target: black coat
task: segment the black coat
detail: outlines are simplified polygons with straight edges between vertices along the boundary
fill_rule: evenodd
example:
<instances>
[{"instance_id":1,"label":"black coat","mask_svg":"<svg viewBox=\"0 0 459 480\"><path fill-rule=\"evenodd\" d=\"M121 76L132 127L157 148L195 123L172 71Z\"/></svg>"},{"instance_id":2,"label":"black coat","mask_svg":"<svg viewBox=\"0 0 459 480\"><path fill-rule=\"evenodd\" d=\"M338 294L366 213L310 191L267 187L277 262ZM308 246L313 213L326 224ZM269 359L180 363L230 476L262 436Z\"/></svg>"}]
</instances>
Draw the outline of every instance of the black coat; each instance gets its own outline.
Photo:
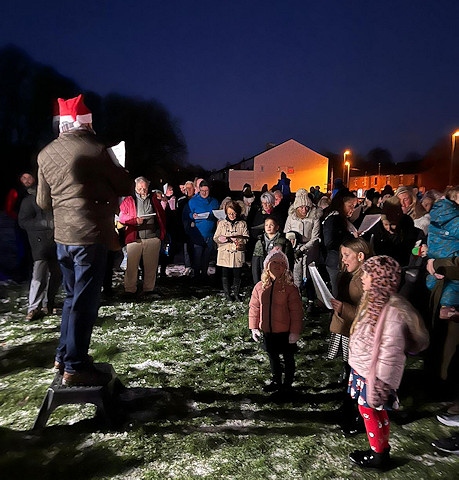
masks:
<instances>
[{"instance_id":1,"label":"black coat","mask_svg":"<svg viewBox=\"0 0 459 480\"><path fill-rule=\"evenodd\" d=\"M34 261L41 260L50 260L56 258L56 245L54 241L54 225L52 211L44 211L36 203L36 189L29 189L29 194L24 199L21 204L18 216L18 222L20 227L26 231L32 252L32 257Z\"/></svg>"}]
</instances>

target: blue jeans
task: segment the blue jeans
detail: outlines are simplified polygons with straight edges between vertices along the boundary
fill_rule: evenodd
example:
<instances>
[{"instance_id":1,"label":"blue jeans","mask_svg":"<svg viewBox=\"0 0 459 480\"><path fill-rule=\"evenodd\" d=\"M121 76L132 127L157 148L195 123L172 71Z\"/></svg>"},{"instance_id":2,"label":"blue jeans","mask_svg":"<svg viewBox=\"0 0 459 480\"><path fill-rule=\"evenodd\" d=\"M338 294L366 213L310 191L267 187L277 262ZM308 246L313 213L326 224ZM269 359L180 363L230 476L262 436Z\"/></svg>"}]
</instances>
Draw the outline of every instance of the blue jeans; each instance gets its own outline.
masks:
<instances>
[{"instance_id":1,"label":"blue jeans","mask_svg":"<svg viewBox=\"0 0 459 480\"><path fill-rule=\"evenodd\" d=\"M60 339L56 354L56 360L65 364L65 372L72 373L82 369L87 361L87 356L93 328L97 318L107 255L107 246L100 244L81 246L71 246L57 243L57 255L63 278L63 284L66 294L63 306Z\"/></svg>"},{"instance_id":2,"label":"blue jeans","mask_svg":"<svg viewBox=\"0 0 459 480\"><path fill-rule=\"evenodd\" d=\"M195 276L201 276L206 277L210 261L214 248L214 244L213 237L208 237L210 238L205 239L205 246L203 246L196 244L193 245L193 264L194 272Z\"/></svg>"}]
</instances>

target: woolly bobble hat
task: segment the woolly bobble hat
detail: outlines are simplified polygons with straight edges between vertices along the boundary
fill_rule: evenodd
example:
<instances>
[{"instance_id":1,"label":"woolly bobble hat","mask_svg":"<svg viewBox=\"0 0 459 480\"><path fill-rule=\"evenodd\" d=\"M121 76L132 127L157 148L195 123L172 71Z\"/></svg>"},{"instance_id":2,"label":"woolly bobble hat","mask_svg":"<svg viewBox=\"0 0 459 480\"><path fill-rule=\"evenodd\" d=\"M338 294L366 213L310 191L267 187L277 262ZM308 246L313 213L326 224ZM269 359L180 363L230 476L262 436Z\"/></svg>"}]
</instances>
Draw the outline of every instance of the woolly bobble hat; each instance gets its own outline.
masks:
<instances>
[{"instance_id":1,"label":"woolly bobble hat","mask_svg":"<svg viewBox=\"0 0 459 480\"><path fill-rule=\"evenodd\" d=\"M263 263L263 267L265 271L266 270L268 266L268 265L274 258L275 260L283 262L287 269L289 268L288 258L287 257L278 247L274 247L269 253L266 257Z\"/></svg>"},{"instance_id":2,"label":"woolly bobble hat","mask_svg":"<svg viewBox=\"0 0 459 480\"><path fill-rule=\"evenodd\" d=\"M312 201L305 189L299 189L296 193L295 199L293 205L295 209L301 206L305 206L311 209L312 205Z\"/></svg>"},{"instance_id":3,"label":"woolly bobble hat","mask_svg":"<svg viewBox=\"0 0 459 480\"><path fill-rule=\"evenodd\" d=\"M66 100L58 97L59 111L60 116L59 121L60 131L68 131L79 127L83 124L92 124L92 114L84 102L83 95L81 94L76 97Z\"/></svg>"}]
</instances>

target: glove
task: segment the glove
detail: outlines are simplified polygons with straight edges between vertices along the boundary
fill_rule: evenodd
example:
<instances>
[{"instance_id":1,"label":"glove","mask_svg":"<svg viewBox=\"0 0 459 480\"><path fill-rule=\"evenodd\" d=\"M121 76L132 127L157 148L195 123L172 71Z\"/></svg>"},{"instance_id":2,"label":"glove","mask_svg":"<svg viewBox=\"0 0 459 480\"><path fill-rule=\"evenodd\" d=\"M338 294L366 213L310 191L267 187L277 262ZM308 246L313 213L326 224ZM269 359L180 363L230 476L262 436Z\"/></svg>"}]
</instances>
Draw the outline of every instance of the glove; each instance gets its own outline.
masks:
<instances>
[{"instance_id":1,"label":"glove","mask_svg":"<svg viewBox=\"0 0 459 480\"><path fill-rule=\"evenodd\" d=\"M252 337L255 342L259 342L261 339L261 331L258 329L253 329L251 330L252 334Z\"/></svg>"},{"instance_id":2,"label":"glove","mask_svg":"<svg viewBox=\"0 0 459 480\"><path fill-rule=\"evenodd\" d=\"M289 336L289 344L293 344L297 343L300 337L300 335L295 333L290 333Z\"/></svg>"},{"instance_id":3,"label":"glove","mask_svg":"<svg viewBox=\"0 0 459 480\"><path fill-rule=\"evenodd\" d=\"M302 250L298 249L296 250L295 250L294 254L295 260L298 260L302 258L304 254L304 252Z\"/></svg>"}]
</instances>

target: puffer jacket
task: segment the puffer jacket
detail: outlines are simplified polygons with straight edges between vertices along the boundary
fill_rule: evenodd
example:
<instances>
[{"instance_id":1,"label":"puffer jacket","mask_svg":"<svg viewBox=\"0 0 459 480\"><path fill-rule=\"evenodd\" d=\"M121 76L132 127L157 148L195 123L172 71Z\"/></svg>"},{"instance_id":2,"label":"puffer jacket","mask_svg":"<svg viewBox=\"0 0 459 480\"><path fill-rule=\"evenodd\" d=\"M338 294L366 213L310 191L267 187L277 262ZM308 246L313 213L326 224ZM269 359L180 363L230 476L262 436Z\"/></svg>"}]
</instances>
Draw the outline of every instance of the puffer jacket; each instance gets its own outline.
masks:
<instances>
[{"instance_id":1,"label":"puffer jacket","mask_svg":"<svg viewBox=\"0 0 459 480\"><path fill-rule=\"evenodd\" d=\"M254 287L249 305L249 328L252 329L258 328L264 332L276 333L285 332L300 334L302 329L303 311L303 305L298 288L294 285L289 285L283 286L276 282L264 290L261 280Z\"/></svg>"},{"instance_id":2,"label":"puffer jacket","mask_svg":"<svg viewBox=\"0 0 459 480\"><path fill-rule=\"evenodd\" d=\"M223 220L218 222L216 231L213 238L216 243L218 248L217 255L217 265L219 266L231 268L241 268L244 264L245 258L245 254L244 250L237 250L234 242L228 242L222 243L218 240L219 236L223 236L228 237L232 235L239 235L247 238L241 240L244 245L249 237L247 225L244 220L239 220L233 223L227 220Z\"/></svg>"},{"instance_id":3,"label":"puffer jacket","mask_svg":"<svg viewBox=\"0 0 459 480\"><path fill-rule=\"evenodd\" d=\"M304 219L298 217L295 210L291 208L284 229L284 233L291 231L299 233L303 237L302 242L307 250L311 248L315 245L318 245L320 241L320 222L321 214L315 206L309 211Z\"/></svg>"},{"instance_id":4,"label":"puffer jacket","mask_svg":"<svg viewBox=\"0 0 459 480\"><path fill-rule=\"evenodd\" d=\"M376 377L395 390L399 387L403 374L407 353L416 354L427 348L429 341L429 335L422 319L417 311L413 308L409 302L399 295L393 295L383 309L376 323L364 316L356 320L350 337L349 350L349 365L360 375L365 378L368 385L374 385Z\"/></svg>"},{"instance_id":5,"label":"puffer jacket","mask_svg":"<svg viewBox=\"0 0 459 480\"><path fill-rule=\"evenodd\" d=\"M430 224L428 230L428 256L431 258L446 258L459 255L459 205L446 198L437 201L434 203L430 213Z\"/></svg>"},{"instance_id":6,"label":"puffer jacket","mask_svg":"<svg viewBox=\"0 0 459 480\"><path fill-rule=\"evenodd\" d=\"M114 227L114 216L118 211L118 198L133 193L133 182L126 171L121 167L116 165L110 157L104 145L98 141L93 133L83 129L72 132L61 133L59 137L45 147L38 155L38 178L37 203L41 209L53 208L55 227L54 235L56 242L67 245L87 245L99 243L112 247L118 243Z\"/></svg>"}]
</instances>

